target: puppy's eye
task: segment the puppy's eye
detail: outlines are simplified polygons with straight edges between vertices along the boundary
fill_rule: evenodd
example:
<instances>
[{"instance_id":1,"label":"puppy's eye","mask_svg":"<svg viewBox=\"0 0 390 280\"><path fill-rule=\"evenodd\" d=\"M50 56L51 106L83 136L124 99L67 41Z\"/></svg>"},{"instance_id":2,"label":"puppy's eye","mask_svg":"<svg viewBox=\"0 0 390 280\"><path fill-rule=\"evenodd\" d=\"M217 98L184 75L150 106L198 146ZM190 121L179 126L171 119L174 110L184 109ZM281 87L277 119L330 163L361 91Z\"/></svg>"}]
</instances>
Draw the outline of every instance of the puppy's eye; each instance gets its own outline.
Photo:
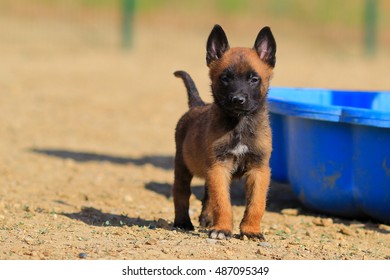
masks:
<instances>
[{"instance_id":1,"label":"puppy's eye","mask_svg":"<svg viewBox=\"0 0 390 280\"><path fill-rule=\"evenodd\" d=\"M221 82L226 85L229 84L230 80L230 78L226 75L222 75L220 78Z\"/></svg>"},{"instance_id":2,"label":"puppy's eye","mask_svg":"<svg viewBox=\"0 0 390 280\"><path fill-rule=\"evenodd\" d=\"M260 78L256 76L251 76L249 80L251 84L258 84L260 82Z\"/></svg>"}]
</instances>

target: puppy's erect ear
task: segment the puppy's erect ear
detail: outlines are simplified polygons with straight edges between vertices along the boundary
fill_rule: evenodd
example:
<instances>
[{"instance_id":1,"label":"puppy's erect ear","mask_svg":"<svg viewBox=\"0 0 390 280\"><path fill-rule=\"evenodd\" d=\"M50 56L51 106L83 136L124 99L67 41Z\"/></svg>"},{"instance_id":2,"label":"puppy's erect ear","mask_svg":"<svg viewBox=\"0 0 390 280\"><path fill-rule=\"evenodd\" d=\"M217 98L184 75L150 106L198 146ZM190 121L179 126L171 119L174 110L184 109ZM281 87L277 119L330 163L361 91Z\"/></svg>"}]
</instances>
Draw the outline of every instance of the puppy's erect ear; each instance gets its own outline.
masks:
<instances>
[{"instance_id":1,"label":"puppy's erect ear","mask_svg":"<svg viewBox=\"0 0 390 280\"><path fill-rule=\"evenodd\" d=\"M274 68L276 61L275 53L276 55L276 43L272 33L269 27L268 26L263 28L262 28L257 36L256 41L255 39L254 49L257 53L262 61L263 61L270 66Z\"/></svg>"},{"instance_id":2,"label":"puppy's erect ear","mask_svg":"<svg viewBox=\"0 0 390 280\"><path fill-rule=\"evenodd\" d=\"M218 25L215 25L210 34L207 41L207 51L206 60L208 66L212 61L214 61L220 59L225 52L229 49L229 44L225 33L221 26L217 24Z\"/></svg>"}]
</instances>

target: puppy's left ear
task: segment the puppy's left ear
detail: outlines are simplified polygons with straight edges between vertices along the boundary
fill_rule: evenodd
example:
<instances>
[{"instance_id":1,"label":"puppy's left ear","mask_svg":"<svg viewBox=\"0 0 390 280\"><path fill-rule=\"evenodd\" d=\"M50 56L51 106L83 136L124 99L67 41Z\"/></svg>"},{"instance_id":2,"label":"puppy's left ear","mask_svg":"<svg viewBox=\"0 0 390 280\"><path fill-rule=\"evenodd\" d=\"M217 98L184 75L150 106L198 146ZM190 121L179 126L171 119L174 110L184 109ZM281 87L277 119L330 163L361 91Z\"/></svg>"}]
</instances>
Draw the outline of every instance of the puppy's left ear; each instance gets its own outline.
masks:
<instances>
[{"instance_id":1,"label":"puppy's left ear","mask_svg":"<svg viewBox=\"0 0 390 280\"><path fill-rule=\"evenodd\" d=\"M269 27L267 27L269 26L262 28L258 34L253 48L257 53L262 61L266 62L265 63L273 68L275 66L276 60L276 42L271 31Z\"/></svg>"}]
</instances>

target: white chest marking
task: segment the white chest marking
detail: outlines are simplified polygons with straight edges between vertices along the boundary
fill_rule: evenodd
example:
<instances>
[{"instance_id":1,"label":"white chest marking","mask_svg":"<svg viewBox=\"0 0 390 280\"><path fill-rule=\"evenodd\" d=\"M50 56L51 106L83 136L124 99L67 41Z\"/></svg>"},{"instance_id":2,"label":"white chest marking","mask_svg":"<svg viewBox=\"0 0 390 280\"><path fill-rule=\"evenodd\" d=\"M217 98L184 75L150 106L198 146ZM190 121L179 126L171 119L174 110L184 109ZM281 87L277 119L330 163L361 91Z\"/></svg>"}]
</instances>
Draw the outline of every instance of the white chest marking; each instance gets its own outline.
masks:
<instances>
[{"instance_id":1,"label":"white chest marking","mask_svg":"<svg viewBox=\"0 0 390 280\"><path fill-rule=\"evenodd\" d=\"M246 145L239 143L234 149L230 150L230 153L236 156L242 156L246 154L244 153L247 153L249 149L248 149L247 145Z\"/></svg>"}]
</instances>

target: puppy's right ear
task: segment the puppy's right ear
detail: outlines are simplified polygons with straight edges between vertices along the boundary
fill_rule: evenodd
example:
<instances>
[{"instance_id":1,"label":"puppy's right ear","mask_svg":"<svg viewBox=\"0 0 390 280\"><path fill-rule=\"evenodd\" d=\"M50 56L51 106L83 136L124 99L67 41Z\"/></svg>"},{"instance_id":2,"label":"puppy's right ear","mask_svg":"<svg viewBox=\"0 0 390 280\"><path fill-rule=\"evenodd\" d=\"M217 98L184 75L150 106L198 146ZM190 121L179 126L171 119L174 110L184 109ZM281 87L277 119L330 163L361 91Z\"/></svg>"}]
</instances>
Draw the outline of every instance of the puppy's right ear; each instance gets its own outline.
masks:
<instances>
[{"instance_id":1,"label":"puppy's right ear","mask_svg":"<svg viewBox=\"0 0 390 280\"><path fill-rule=\"evenodd\" d=\"M207 50L206 61L208 66L209 66L211 62L220 59L225 52L229 49L229 45L226 34L220 25L216 24L212 30L208 38L207 43Z\"/></svg>"}]
</instances>

